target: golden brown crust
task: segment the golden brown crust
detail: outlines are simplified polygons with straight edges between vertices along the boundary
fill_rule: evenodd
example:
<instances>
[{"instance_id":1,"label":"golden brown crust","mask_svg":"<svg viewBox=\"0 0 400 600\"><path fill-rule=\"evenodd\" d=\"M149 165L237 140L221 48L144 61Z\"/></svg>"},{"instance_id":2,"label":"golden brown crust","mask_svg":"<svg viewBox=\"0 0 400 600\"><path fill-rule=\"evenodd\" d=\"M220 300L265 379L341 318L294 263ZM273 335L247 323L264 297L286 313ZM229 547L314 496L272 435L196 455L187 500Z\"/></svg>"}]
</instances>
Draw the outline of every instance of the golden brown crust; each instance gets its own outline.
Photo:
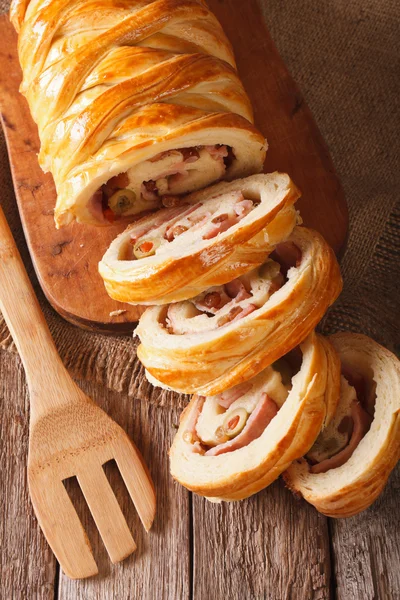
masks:
<instances>
[{"instance_id":1,"label":"golden brown crust","mask_svg":"<svg viewBox=\"0 0 400 600\"><path fill-rule=\"evenodd\" d=\"M290 238L302 251L302 260L295 276L273 296L264 306L239 321L203 334L191 335L170 335L163 325L164 313L160 307L149 308L141 318L137 331L142 343L138 349L138 356L154 380L177 391L207 395L214 395L252 377L300 343L319 322L329 305L336 299L342 288L342 281L338 264L332 250L318 233L302 227L297 227Z\"/></svg>"},{"instance_id":2,"label":"golden brown crust","mask_svg":"<svg viewBox=\"0 0 400 600\"><path fill-rule=\"evenodd\" d=\"M342 360L348 367L354 368L364 376L373 378L377 382L375 412L371 428L362 440L349 460L342 466L320 474L309 473L309 465L304 459L291 465L284 475L288 487L302 496L324 514L331 517L350 517L364 510L373 503L382 491L392 470L400 458L400 364L397 358L387 350L369 338L358 334L342 333L331 336L331 340Z\"/></svg>"},{"instance_id":3,"label":"golden brown crust","mask_svg":"<svg viewBox=\"0 0 400 600\"><path fill-rule=\"evenodd\" d=\"M93 12L93 3L88 0L39 0L29 3L24 0L13 0L10 15L19 35L19 55L23 73L22 91L28 100L33 118L38 124L41 146L39 160L43 169L53 173L58 195L55 217L58 227L76 219L82 222L101 224L87 207L93 194L111 178L167 150L204 145L224 144L233 147L236 158L226 172L226 178L231 179L261 171L265 155L265 140L252 124L251 106L236 72L232 49L216 19L202 0L158 0L152 1L102 0Z\"/></svg>"},{"instance_id":4,"label":"golden brown crust","mask_svg":"<svg viewBox=\"0 0 400 600\"><path fill-rule=\"evenodd\" d=\"M275 244L286 239L295 226L297 217L293 204L301 194L288 176L275 173L267 175L258 175L230 183L224 183L207 189L206 194L194 194L188 197L188 201L194 205L197 201L236 191L250 190L255 197L259 192L262 202L251 220L242 221L235 227L211 240L202 241L201 236L196 245L184 247L174 252L174 246L161 256L139 261L135 260L120 260L121 249L129 242L131 232L153 222L161 214L150 215L132 225L112 243L99 265L99 271L104 281L108 294L115 300L137 304L163 304L187 299L195 296L207 288L226 283L263 263ZM196 241L196 233L190 241Z\"/></svg>"},{"instance_id":5,"label":"golden brown crust","mask_svg":"<svg viewBox=\"0 0 400 600\"><path fill-rule=\"evenodd\" d=\"M324 347L327 356L329 367L327 371L327 382L325 394L326 410L326 414L322 429L324 429L331 421L335 413L339 401L340 395L341 364L339 355L327 337L320 336L320 341Z\"/></svg>"},{"instance_id":6,"label":"golden brown crust","mask_svg":"<svg viewBox=\"0 0 400 600\"><path fill-rule=\"evenodd\" d=\"M250 496L272 483L291 462L309 450L319 432L326 414L326 386L328 373L334 360L334 351L326 352L326 345L321 342L321 337L312 333L303 344L303 363L300 374L296 376L297 384L275 418L260 437L247 446L236 451L218 456L203 456L193 453L183 438L198 397L194 396L182 415L179 429L170 451L171 473L180 483L189 489L214 501L227 500L239 500Z\"/></svg>"}]
</instances>

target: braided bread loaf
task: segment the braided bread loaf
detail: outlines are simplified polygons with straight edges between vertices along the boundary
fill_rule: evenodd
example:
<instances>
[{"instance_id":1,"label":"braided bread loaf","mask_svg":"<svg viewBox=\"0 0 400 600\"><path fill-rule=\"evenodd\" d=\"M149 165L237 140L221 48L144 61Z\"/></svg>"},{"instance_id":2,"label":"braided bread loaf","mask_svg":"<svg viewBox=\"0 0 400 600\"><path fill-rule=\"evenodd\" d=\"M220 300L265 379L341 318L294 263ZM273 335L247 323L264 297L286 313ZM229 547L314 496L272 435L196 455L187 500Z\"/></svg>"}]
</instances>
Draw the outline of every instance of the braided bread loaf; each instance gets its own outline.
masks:
<instances>
[{"instance_id":1,"label":"braided bread loaf","mask_svg":"<svg viewBox=\"0 0 400 600\"><path fill-rule=\"evenodd\" d=\"M13 0L10 13L12 22L19 33L19 57L23 72L22 92L28 101L32 115L38 126L41 144L39 159L41 167L53 174L58 195L55 213L56 226L62 226L73 220L100 225L112 220L161 206L161 197L166 203L174 196L202 188L219 179L232 179L261 171L265 157L266 145L264 138L252 125L252 108L237 74L232 50L218 22L202 0L30 0Z\"/></svg>"},{"instance_id":2,"label":"braided bread loaf","mask_svg":"<svg viewBox=\"0 0 400 600\"><path fill-rule=\"evenodd\" d=\"M19 55L23 73L22 89L38 127L41 144L39 162L43 170L52 172L57 190L55 222L58 228L72 221L100 225L157 208L171 208L143 218L115 241L99 266L110 294L118 300L175 305L151 307L142 317L137 331L142 343L137 352L154 384L196 394L185 411L171 451L171 472L185 487L216 500L239 500L269 485L284 469L288 485L329 516L349 516L367 507L378 496L399 456L399 366L395 357L367 338L345 334L332 337L332 344L311 332L340 291L342 283L335 256L318 233L296 227L288 241L283 244L298 219L293 204L299 193L288 177L275 174L206 189L213 182L252 175L262 170L267 143L254 126L251 105L237 74L232 49L219 24L203 0L12 0L10 17L19 35ZM194 209L206 220L199 226L217 226L198 240L189 223L177 223L192 232L178 240L166 227ZM300 343L303 355L300 370L284 385L285 369L272 364ZM166 235L164 260L150 255L137 236L144 229ZM363 380L376 380L376 402L371 409L354 383L354 371L360 371ZM273 182L278 196L239 198L238 191L264 185ZM123 261L126 244L134 235L141 261ZM342 379L340 402L339 358L351 372L347 383ZM182 195L194 192L186 201L198 207L180 207ZM222 422L227 439L215 438ZM277 243L278 247L270 260L259 266ZM233 219L212 222L226 213ZM306 460L289 464L307 452ZM232 195L218 200L215 193Z\"/></svg>"}]
</instances>

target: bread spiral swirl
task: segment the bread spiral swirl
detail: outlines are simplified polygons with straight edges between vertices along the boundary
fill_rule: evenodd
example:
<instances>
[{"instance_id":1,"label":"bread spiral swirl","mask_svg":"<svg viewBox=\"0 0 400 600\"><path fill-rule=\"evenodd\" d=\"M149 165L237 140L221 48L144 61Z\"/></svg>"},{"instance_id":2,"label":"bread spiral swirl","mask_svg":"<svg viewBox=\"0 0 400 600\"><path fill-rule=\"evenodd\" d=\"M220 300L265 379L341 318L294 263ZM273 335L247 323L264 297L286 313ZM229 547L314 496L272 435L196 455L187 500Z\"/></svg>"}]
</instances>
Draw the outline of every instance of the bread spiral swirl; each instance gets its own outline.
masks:
<instances>
[{"instance_id":1,"label":"bread spiral swirl","mask_svg":"<svg viewBox=\"0 0 400 600\"><path fill-rule=\"evenodd\" d=\"M302 496L322 513L331 517L350 517L368 508L383 490L392 471L400 458L400 364L396 356L365 335L343 332L335 334L329 338L340 358L342 365L342 380L340 400L330 427L321 433L312 449L305 458L292 464L284 474L287 485L297 494ZM348 439L343 439L343 434L348 434Z\"/></svg>"},{"instance_id":2,"label":"bread spiral swirl","mask_svg":"<svg viewBox=\"0 0 400 600\"><path fill-rule=\"evenodd\" d=\"M335 408L340 378L340 363L333 349L325 339L312 332L298 349L299 366L293 372L284 358L280 365L269 366L255 377L219 395L210 397L194 396L181 416L180 426L170 451L170 463L172 476L189 489L214 501L231 501L246 498L266 487L276 479L292 461L301 456L309 449L320 429L330 416L331 410ZM237 429L241 427L240 432L228 430L230 425ZM244 415L243 422L238 421Z\"/></svg>"},{"instance_id":3,"label":"bread spiral swirl","mask_svg":"<svg viewBox=\"0 0 400 600\"><path fill-rule=\"evenodd\" d=\"M140 319L136 332L141 342L137 352L151 382L181 392L215 395L255 375L299 344L316 326L329 306L338 296L343 285L338 264L331 249L319 234L304 227L296 227L291 235L262 266L220 288L211 288L189 301L173 303L167 307L155 306L147 309ZM218 294L218 302L212 306L209 301L210 294Z\"/></svg>"},{"instance_id":4,"label":"bread spiral swirl","mask_svg":"<svg viewBox=\"0 0 400 600\"><path fill-rule=\"evenodd\" d=\"M285 240L290 235L299 217L293 205L301 193L286 174L273 173L268 175L261 174L229 183L223 182L209 188L186 197L184 205L159 211L135 222L123 233L115 239L99 264L99 270L109 295L116 300L144 305L163 304L192 298L210 287L223 284L263 263L276 244Z\"/></svg>"}]
</instances>

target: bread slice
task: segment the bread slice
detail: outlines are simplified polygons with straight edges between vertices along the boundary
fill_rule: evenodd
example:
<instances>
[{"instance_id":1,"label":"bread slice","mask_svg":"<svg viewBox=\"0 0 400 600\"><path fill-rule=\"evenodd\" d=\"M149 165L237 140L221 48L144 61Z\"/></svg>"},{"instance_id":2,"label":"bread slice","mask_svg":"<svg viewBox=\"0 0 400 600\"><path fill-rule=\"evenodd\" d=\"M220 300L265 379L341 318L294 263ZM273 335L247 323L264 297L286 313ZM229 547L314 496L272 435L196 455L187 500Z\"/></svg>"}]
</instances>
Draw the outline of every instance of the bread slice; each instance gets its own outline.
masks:
<instances>
[{"instance_id":1,"label":"bread slice","mask_svg":"<svg viewBox=\"0 0 400 600\"><path fill-rule=\"evenodd\" d=\"M313 473L317 466L313 466L305 459L293 463L284 474L285 482L296 494L300 494L324 514L331 517L347 517L357 514L370 506L382 491L392 470L400 457L400 363L392 353L364 335L348 333L338 333L329 338L339 355L342 363L343 372L352 379L364 379L370 388L372 383L376 382L376 396L372 422L368 431L358 444L350 457L342 464L320 473ZM333 419L330 427L321 436L308 457L327 459L330 453L329 442L333 437L339 445L343 443L343 436L333 434L333 430L350 410L349 398L355 391L349 393L349 386L342 385L342 397L337 411L338 417ZM325 468L331 464L326 461ZM359 402L366 400L358 397Z\"/></svg>"},{"instance_id":2,"label":"bread slice","mask_svg":"<svg viewBox=\"0 0 400 600\"><path fill-rule=\"evenodd\" d=\"M287 174L276 173L257 175L230 183L222 183L186 197L184 205L159 211L151 214L132 224L113 241L99 264L99 271L109 295L116 300L133 304L150 305L160 305L183 300L196 296L211 286L221 285L249 271L264 262L277 244L287 239L299 219L294 204L301 194ZM155 247L148 254L141 256L135 249L146 243Z\"/></svg>"},{"instance_id":3,"label":"bread slice","mask_svg":"<svg viewBox=\"0 0 400 600\"><path fill-rule=\"evenodd\" d=\"M170 451L170 465L172 476L187 488L214 501L243 499L263 489L276 479L292 461L306 453L313 443L338 397L340 381L340 362L332 346L320 336L312 333L301 346L302 356L300 369L288 384L273 367L268 367L251 380L217 396L204 398L196 395L182 414L179 428ZM236 425L235 419L244 409L249 415L245 427L238 435L228 439L221 439L221 426L224 422Z\"/></svg>"},{"instance_id":4,"label":"bread slice","mask_svg":"<svg viewBox=\"0 0 400 600\"><path fill-rule=\"evenodd\" d=\"M251 378L294 348L309 335L341 291L342 281L338 264L332 250L319 233L303 227L296 227L286 242L278 247L278 256L272 255L270 260L259 268L231 282L220 289L208 289L205 295L165 307L150 307L140 319L136 332L141 341L137 353L155 385L162 384L176 391L206 395L215 395ZM216 307L205 306L215 293L221 301Z\"/></svg>"}]
</instances>

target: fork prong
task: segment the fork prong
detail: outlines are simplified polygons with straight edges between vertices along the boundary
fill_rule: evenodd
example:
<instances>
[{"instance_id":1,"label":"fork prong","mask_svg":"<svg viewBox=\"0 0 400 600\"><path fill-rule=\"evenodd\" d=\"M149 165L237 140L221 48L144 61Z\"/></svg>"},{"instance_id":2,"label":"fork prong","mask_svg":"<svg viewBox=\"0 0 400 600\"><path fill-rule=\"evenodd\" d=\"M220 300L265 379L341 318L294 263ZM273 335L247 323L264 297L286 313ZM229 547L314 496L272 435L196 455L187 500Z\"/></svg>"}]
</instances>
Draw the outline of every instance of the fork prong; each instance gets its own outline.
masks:
<instances>
[{"instance_id":1,"label":"fork prong","mask_svg":"<svg viewBox=\"0 0 400 600\"><path fill-rule=\"evenodd\" d=\"M66 490L61 480L41 481L28 475L29 485L32 503L40 526L51 548L65 573L73 579L87 578L97 574L98 569L92 553L90 543L78 515Z\"/></svg>"},{"instance_id":2,"label":"fork prong","mask_svg":"<svg viewBox=\"0 0 400 600\"><path fill-rule=\"evenodd\" d=\"M148 533L152 525L154 519L156 507L156 500L154 487L146 466L143 461L133 442L126 434L118 439L118 446L115 446L115 453L114 457L124 481L133 502L143 525Z\"/></svg>"},{"instance_id":3,"label":"fork prong","mask_svg":"<svg viewBox=\"0 0 400 600\"><path fill-rule=\"evenodd\" d=\"M119 562L136 550L136 545L114 493L104 472L103 467L99 464L95 464L92 468L88 468L83 472L77 476L78 481L110 558L113 563Z\"/></svg>"}]
</instances>

